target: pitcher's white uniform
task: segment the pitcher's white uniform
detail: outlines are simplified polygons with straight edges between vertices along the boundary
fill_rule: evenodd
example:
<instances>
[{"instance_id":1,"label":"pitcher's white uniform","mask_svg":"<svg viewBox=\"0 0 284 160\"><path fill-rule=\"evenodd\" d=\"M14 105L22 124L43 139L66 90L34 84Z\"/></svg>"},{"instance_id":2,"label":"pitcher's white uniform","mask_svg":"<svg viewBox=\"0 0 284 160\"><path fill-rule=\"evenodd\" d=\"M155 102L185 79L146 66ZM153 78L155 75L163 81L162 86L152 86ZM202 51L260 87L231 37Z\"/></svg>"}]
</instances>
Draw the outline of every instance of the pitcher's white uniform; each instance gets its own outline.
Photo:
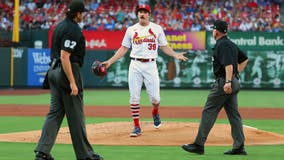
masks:
<instances>
[{"instance_id":1,"label":"pitcher's white uniform","mask_svg":"<svg viewBox=\"0 0 284 160\"><path fill-rule=\"evenodd\" d=\"M168 44L162 27L154 23L150 22L148 26L142 26L138 23L128 28L123 39L122 44L124 46L131 49L130 57L132 58L129 68L129 74L128 79L130 95L130 104L140 104L140 95L143 81L152 104L158 104L160 101L160 83L156 61L155 61L158 55L158 46L165 46Z\"/></svg>"},{"instance_id":2,"label":"pitcher's white uniform","mask_svg":"<svg viewBox=\"0 0 284 160\"><path fill-rule=\"evenodd\" d=\"M139 120L140 118L140 95L142 86L144 81L147 92L153 107L152 111L153 123L155 128L159 128L161 125L161 121L159 112L160 100L160 82L156 60L158 56L158 46L166 54L176 59L185 61L189 59L183 55L187 53L185 52L177 53L169 47L162 27L156 24L149 21L151 10L150 6L146 4L143 4L136 7L136 12L139 22L132 26L128 27L123 40L122 45L112 57L106 61L101 64L105 65L108 69L115 61L124 56L131 47L130 56L131 60L129 68L128 82L130 95L130 106L132 117L134 123L134 127L131 133L130 132L130 137L136 137L141 135L142 133Z\"/></svg>"}]
</instances>

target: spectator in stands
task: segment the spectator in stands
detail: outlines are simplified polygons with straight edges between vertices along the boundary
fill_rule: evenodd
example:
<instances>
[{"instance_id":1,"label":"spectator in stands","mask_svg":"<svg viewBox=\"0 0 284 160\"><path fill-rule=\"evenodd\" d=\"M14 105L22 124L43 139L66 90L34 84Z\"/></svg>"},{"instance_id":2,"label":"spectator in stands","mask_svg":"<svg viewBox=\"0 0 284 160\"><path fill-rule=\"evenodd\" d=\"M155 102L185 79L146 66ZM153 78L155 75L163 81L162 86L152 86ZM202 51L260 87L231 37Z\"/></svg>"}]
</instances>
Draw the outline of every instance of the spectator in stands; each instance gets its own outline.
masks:
<instances>
[{"instance_id":1,"label":"spectator in stands","mask_svg":"<svg viewBox=\"0 0 284 160\"><path fill-rule=\"evenodd\" d=\"M0 29L2 29L6 31L10 30L12 26L12 23L6 18L6 14L3 12L2 14L0 11Z\"/></svg>"},{"instance_id":2,"label":"spectator in stands","mask_svg":"<svg viewBox=\"0 0 284 160\"><path fill-rule=\"evenodd\" d=\"M116 20L118 23L122 23L124 21L125 13L122 9L121 7L118 7L117 15L116 16Z\"/></svg>"},{"instance_id":3,"label":"spectator in stands","mask_svg":"<svg viewBox=\"0 0 284 160\"><path fill-rule=\"evenodd\" d=\"M201 31L201 25L199 21L197 20L199 19L197 19L193 20L193 21L190 31L193 32L197 31Z\"/></svg>"}]
</instances>

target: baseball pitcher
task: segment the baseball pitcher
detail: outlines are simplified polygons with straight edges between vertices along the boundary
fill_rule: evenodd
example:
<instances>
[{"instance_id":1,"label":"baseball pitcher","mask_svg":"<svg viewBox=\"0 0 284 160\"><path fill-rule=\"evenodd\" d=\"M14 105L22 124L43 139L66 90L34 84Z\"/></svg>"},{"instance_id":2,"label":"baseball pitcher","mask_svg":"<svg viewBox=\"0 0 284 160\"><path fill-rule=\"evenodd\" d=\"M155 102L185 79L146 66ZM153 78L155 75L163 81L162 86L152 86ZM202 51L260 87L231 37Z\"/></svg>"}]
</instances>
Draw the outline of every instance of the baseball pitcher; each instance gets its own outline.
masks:
<instances>
[{"instance_id":1,"label":"baseball pitcher","mask_svg":"<svg viewBox=\"0 0 284 160\"><path fill-rule=\"evenodd\" d=\"M137 7L136 13L139 19L139 22L128 28L123 39L121 46L112 58L102 63L108 68L115 62L126 54L129 48L131 48L130 56L131 60L129 68L129 73L128 78L130 97L130 107L134 124L133 130L130 134L131 137L136 137L141 135L141 128L139 123L140 115L139 113L140 109L140 97L141 89L144 82L144 84L148 95L153 106L152 114L154 122L154 127L159 128L161 124L160 116L159 112L160 100L160 83L156 61L158 54L158 46L164 53L179 60L185 61L189 59L184 56L185 52L177 53L170 48L168 44L163 30L161 26L149 21L151 10L149 6L144 4Z\"/></svg>"}]
</instances>

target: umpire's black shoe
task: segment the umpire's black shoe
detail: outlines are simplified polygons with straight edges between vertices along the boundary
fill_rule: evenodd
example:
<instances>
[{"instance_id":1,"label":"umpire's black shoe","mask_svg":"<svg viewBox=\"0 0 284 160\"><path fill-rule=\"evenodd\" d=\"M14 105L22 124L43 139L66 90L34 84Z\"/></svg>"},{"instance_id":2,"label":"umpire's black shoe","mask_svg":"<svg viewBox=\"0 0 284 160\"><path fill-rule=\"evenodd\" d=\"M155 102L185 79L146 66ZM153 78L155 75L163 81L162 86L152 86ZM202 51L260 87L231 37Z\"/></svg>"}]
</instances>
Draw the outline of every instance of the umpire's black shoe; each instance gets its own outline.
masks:
<instances>
[{"instance_id":1,"label":"umpire's black shoe","mask_svg":"<svg viewBox=\"0 0 284 160\"><path fill-rule=\"evenodd\" d=\"M54 158L50 155L39 151L35 151L36 156L35 154L35 160L54 160Z\"/></svg>"},{"instance_id":2,"label":"umpire's black shoe","mask_svg":"<svg viewBox=\"0 0 284 160\"><path fill-rule=\"evenodd\" d=\"M204 155L204 146L198 145L194 143L192 144L185 144L181 146L183 150L184 149L186 151L202 155L203 153Z\"/></svg>"},{"instance_id":3,"label":"umpire's black shoe","mask_svg":"<svg viewBox=\"0 0 284 160\"><path fill-rule=\"evenodd\" d=\"M79 160L104 160L104 158L97 154L93 154L92 157L93 158L80 159L76 159Z\"/></svg>"},{"instance_id":4,"label":"umpire's black shoe","mask_svg":"<svg viewBox=\"0 0 284 160\"><path fill-rule=\"evenodd\" d=\"M104 158L98 154L93 154L93 158L90 160L104 160Z\"/></svg>"},{"instance_id":5,"label":"umpire's black shoe","mask_svg":"<svg viewBox=\"0 0 284 160\"><path fill-rule=\"evenodd\" d=\"M247 153L244 148L245 147L241 147L237 149L236 149L229 150L223 153L226 155L247 155Z\"/></svg>"}]
</instances>

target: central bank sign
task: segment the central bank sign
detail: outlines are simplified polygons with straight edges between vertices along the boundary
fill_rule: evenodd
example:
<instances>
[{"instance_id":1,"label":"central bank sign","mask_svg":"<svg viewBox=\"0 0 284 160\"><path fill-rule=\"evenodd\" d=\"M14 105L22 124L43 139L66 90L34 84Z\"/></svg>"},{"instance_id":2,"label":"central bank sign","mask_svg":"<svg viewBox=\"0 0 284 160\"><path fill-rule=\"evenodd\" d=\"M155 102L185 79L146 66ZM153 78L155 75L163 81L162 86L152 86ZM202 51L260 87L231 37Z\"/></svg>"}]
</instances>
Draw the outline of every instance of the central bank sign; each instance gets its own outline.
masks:
<instances>
[{"instance_id":1,"label":"central bank sign","mask_svg":"<svg viewBox=\"0 0 284 160\"><path fill-rule=\"evenodd\" d=\"M273 50L271 51L279 50L283 50L284 44L284 34L275 33L257 32L230 32L232 33L228 33L228 37L241 48L247 50ZM215 44L216 42L214 38L212 37L212 33L208 32L207 35L207 49L212 48Z\"/></svg>"}]
</instances>

